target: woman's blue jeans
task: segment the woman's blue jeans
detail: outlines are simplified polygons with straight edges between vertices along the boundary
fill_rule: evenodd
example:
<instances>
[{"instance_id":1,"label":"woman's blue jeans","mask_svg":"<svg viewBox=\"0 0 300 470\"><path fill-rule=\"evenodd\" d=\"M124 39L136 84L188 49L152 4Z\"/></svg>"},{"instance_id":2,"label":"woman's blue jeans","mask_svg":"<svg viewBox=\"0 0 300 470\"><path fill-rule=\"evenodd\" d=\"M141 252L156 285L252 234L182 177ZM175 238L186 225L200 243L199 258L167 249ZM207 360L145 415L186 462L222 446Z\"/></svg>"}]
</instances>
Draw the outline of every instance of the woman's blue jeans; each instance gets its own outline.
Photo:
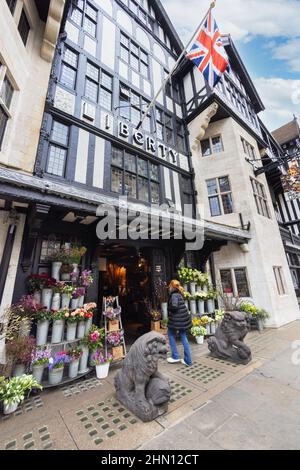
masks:
<instances>
[{"instance_id":1,"label":"woman's blue jeans","mask_svg":"<svg viewBox=\"0 0 300 470\"><path fill-rule=\"evenodd\" d=\"M179 330L181 342L182 342L184 349L184 360L188 365L192 365L192 361L190 349L188 339L186 333L187 332L183 330ZM177 348L176 343L176 330L172 328L168 328L168 333L169 341L173 359L180 359Z\"/></svg>"}]
</instances>

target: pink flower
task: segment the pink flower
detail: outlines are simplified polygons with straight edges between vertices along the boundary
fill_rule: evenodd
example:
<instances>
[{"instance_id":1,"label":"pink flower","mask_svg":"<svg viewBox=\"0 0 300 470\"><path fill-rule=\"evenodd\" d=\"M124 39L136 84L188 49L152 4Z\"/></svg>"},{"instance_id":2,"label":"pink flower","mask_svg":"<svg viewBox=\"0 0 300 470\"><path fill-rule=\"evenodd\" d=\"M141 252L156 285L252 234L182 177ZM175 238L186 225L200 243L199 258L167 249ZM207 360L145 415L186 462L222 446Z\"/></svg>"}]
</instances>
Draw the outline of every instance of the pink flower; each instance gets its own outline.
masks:
<instances>
[{"instance_id":1,"label":"pink flower","mask_svg":"<svg viewBox=\"0 0 300 470\"><path fill-rule=\"evenodd\" d=\"M96 342L98 340L99 336L100 336L98 331L94 331L96 332L91 333L90 337L91 341Z\"/></svg>"},{"instance_id":2,"label":"pink flower","mask_svg":"<svg viewBox=\"0 0 300 470\"><path fill-rule=\"evenodd\" d=\"M76 311L72 311L74 312L71 312L71 316L74 317L76 316Z\"/></svg>"}]
</instances>

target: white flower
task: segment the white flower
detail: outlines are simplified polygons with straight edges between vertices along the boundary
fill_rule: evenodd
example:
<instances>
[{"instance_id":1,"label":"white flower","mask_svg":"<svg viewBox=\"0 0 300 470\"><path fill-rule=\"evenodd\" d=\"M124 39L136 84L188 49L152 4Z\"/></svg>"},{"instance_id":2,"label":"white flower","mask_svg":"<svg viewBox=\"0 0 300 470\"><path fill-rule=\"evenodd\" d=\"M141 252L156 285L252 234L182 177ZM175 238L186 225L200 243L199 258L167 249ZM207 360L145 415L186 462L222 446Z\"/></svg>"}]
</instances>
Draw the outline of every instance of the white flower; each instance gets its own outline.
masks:
<instances>
[{"instance_id":1,"label":"white flower","mask_svg":"<svg viewBox=\"0 0 300 470\"><path fill-rule=\"evenodd\" d=\"M52 357L50 357L49 360L49 364L53 364L54 361Z\"/></svg>"}]
</instances>

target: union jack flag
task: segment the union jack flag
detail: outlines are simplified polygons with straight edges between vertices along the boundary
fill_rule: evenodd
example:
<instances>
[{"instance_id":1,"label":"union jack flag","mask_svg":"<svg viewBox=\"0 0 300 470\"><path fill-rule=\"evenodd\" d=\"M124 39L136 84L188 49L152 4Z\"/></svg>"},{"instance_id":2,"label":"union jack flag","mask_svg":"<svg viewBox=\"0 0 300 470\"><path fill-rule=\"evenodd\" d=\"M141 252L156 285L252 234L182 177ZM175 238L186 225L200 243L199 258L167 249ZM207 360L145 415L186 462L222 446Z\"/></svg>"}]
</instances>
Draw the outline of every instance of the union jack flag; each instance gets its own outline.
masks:
<instances>
[{"instance_id":1,"label":"union jack flag","mask_svg":"<svg viewBox=\"0 0 300 470\"><path fill-rule=\"evenodd\" d=\"M213 16L211 11L210 11L195 41L187 52L186 57L193 61L208 83L211 88L213 88L221 78L229 64L228 56L224 48L218 26Z\"/></svg>"}]
</instances>

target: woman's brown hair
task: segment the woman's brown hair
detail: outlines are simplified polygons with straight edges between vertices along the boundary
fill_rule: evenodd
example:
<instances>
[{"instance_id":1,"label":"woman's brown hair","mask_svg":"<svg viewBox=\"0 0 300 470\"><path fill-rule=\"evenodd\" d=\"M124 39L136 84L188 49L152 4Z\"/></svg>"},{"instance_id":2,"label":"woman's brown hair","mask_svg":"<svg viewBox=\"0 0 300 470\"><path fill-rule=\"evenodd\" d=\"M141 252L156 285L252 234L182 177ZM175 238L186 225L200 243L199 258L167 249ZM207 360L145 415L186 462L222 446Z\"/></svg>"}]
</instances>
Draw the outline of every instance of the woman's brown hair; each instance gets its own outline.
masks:
<instances>
[{"instance_id":1,"label":"woman's brown hair","mask_svg":"<svg viewBox=\"0 0 300 470\"><path fill-rule=\"evenodd\" d=\"M184 289L181 285L179 281L175 279L174 279L172 280L171 280L169 284L169 288L176 289L178 289L181 295L185 294L184 293Z\"/></svg>"}]
</instances>

